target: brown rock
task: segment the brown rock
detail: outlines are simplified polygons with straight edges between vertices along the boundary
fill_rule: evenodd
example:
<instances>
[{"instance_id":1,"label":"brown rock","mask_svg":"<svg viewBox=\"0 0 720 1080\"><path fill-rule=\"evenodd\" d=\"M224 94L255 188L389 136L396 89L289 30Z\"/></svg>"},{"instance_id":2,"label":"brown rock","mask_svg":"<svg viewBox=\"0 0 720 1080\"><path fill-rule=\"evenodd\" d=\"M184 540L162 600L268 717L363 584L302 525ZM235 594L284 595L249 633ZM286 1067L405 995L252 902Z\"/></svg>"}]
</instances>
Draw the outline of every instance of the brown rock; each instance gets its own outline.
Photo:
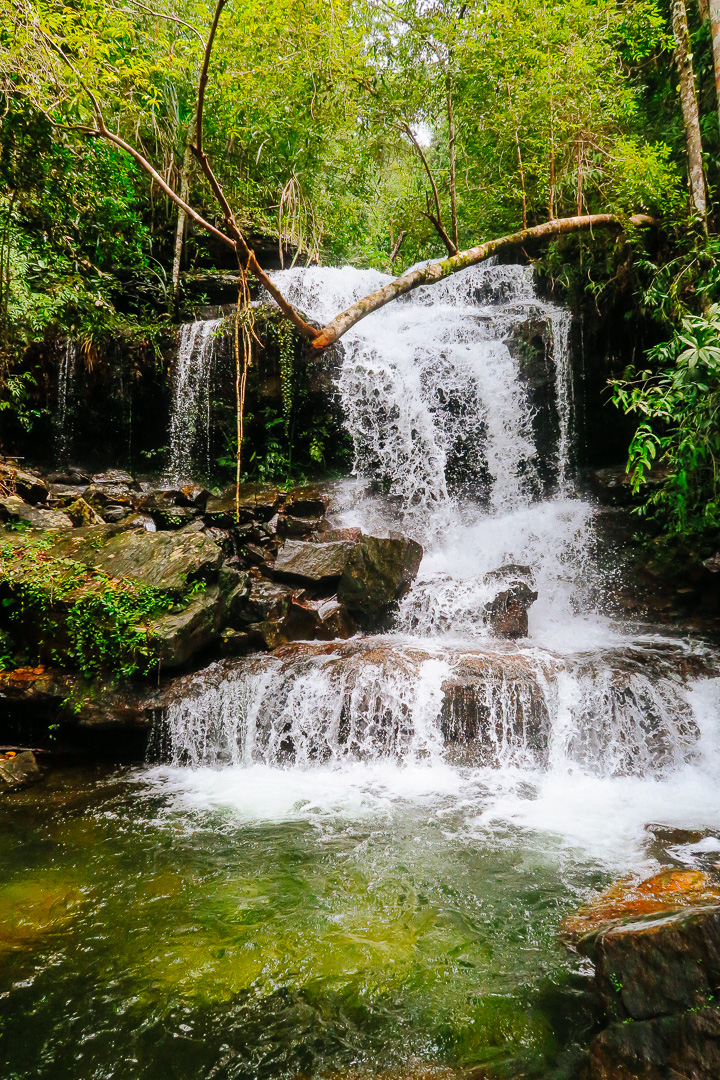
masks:
<instances>
[{"instance_id":1,"label":"brown rock","mask_svg":"<svg viewBox=\"0 0 720 1080\"><path fill-rule=\"evenodd\" d=\"M351 541L343 541L324 543L317 543L289 540L280 548L274 566L274 576L282 581L299 582L326 586L338 581L343 573L357 544Z\"/></svg>"},{"instance_id":2,"label":"brown rock","mask_svg":"<svg viewBox=\"0 0 720 1080\"><path fill-rule=\"evenodd\" d=\"M15 790L26 787L40 780L41 776L34 754L29 749L15 753L0 754L0 789Z\"/></svg>"},{"instance_id":3,"label":"brown rock","mask_svg":"<svg viewBox=\"0 0 720 1080\"><path fill-rule=\"evenodd\" d=\"M48 490L44 481L30 472L8 462L0 462L0 489L9 495L18 495L28 504L33 505L46 501L48 494Z\"/></svg>"},{"instance_id":4,"label":"brown rock","mask_svg":"<svg viewBox=\"0 0 720 1080\"><path fill-rule=\"evenodd\" d=\"M408 592L417 573L423 556L422 547L414 541L403 537L393 538L379 538L366 536L358 543L353 545L337 588L337 598L363 629L374 630L380 626L394 605ZM351 546L342 542L314 545L317 549Z\"/></svg>"},{"instance_id":5,"label":"brown rock","mask_svg":"<svg viewBox=\"0 0 720 1080\"><path fill-rule=\"evenodd\" d=\"M82 497L78 497L66 507L65 512L71 520L73 525L77 527L103 524L103 519L96 512Z\"/></svg>"},{"instance_id":6,"label":"brown rock","mask_svg":"<svg viewBox=\"0 0 720 1080\"><path fill-rule=\"evenodd\" d=\"M14 523L22 523L31 528L47 530L57 530L72 529L73 523L69 516L62 511L45 509L25 503L19 496L10 496L0 500L0 521Z\"/></svg>"}]
</instances>

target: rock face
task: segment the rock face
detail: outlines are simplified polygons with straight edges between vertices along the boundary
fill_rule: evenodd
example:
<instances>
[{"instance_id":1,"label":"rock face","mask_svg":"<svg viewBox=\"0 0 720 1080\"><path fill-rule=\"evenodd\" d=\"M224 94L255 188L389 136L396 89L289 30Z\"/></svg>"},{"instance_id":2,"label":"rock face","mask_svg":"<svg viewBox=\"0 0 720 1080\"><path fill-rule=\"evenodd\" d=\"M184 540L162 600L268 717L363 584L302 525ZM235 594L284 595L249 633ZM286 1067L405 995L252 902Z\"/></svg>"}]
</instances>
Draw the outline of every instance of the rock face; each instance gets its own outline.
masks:
<instances>
[{"instance_id":1,"label":"rock face","mask_svg":"<svg viewBox=\"0 0 720 1080\"><path fill-rule=\"evenodd\" d=\"M720 889L717 881L700 871L668 871L633 887L615 886L565 926L571 935L582 933L577 948L595 962L597 986L611 1024L591 1044L587 1080L665 1080L672 1077L713 1080L720 1075Z\"/></svg>"},{"instance_id":2,"label":"rock face","mask_svg":"<svg viewBox=\"0 0 720 1080\"><path fill-rule=\"evenodd\" d=\"M337 584L344 572L356 545L353 541L339 541L324 543L317 543L288 540L279 551L274 566L274 576L279 580L312 584Z\"/></svg>"},{"instance_id":3,"label":"rock face","mask_svg":"<svg viewBox=\"0 0 720 1080\"><path fill-rule=\"evenodd\" d=\"M70 558L115 577L122 577L176 596L182 594L190 583L197 581L207 581L218 571L223 561L222 553L215 543L203 535L131 530L109 531L104 526L75 531L71 536L59 542L52 550L53 555Z\"/></svg>"},{"instance_id":4,"label":"rock face","mask_svg":"<svg viewBox=\"0 0 720 1080\"><path fill-rule=\"evenodd\" d=\"M387 539L365 536L353 547L341 576L337 591L337 599L364 630L377 630L392 608L409 590L417 574L423 555L423 548L415 541L404 538L391 538Z\"/></svg>"},{"instance_id":5,"label":"rock face","mask_svg":"<svg viewBox=\"0 0 720 1080\"><path fill-rule=\"evenodd\" d=\"M18 495L12 495L0 500L0 521L14 523L21 523L32 528L49 530L68 529L73 528L73 522L68 515L60 511L50 510L26 503Z\"/></svg>"}]
</instances>

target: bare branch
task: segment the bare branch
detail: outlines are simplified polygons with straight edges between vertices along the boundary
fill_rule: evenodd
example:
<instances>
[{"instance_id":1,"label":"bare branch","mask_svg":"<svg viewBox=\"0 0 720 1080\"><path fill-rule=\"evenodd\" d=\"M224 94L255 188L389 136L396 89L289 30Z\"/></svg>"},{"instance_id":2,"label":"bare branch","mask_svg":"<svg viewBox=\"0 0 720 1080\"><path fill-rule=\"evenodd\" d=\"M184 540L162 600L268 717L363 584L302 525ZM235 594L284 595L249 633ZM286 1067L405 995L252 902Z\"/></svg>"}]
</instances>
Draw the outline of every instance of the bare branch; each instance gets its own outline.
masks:
<instances>
[{"instance_id":1,"label":"bare branch","mask_svg":"<svg viewBox=\"0 0 720 1080\"><path fill-rule=\"evenodd\" d=\"M433 223L450 255L456 255L457 247L447 234L442 224L442 215L438 191L433 174L423 150L409 124L405 121L403 125L403 129L416 148L429 179L432 189L436 210L436 216L427 215Z\"/></svg>"},{"instance_id":2,"label":"bare branch","mask_svg":"<svg viewBox=\"0 0 720 1080\"><path fill-rule=\"evenodd\" d=\"M139 0L125 0L130 6L141 10L148 14L171 21L185 27L193 32L198 39L202 47L205 47L205 42L201 34L195 26L188 22L176 16L160 11L155 10L139 2Z\"/></svg>"},{"instance_id":3,"label":"bare branch","mask_svg":"<svg viewBox=\"0 0 720 1080\"><path fill-rule=\"evenodd\" d=\"M217 28L222 11L227 0L218 0L215 12L206 44L202 67L199 79L196 118L196 137L195 152L199 159L203 153L203 118L204 102L209 70L209 64Z\"/></svg>"}]
</instances>

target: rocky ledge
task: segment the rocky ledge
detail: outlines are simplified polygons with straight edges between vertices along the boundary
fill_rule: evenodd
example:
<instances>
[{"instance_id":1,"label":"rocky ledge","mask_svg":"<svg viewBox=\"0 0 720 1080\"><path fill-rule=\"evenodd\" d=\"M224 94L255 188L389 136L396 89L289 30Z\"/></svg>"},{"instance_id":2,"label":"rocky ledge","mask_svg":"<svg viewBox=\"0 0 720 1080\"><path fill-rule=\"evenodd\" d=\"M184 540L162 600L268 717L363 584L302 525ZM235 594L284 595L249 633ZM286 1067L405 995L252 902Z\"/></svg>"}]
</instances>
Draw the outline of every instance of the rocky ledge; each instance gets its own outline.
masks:
<instances>
[{"instance_id":1,"label":"rocky ledge","mask_svg":"<svg viewBox=\"0 0 720 1080\"><path fill-rule=\"evenodd\" d=\"M716 1080L720 1075L720 881L717 875L698 871L669 870L639 883L625 882L613 886L564 925L568 939L595 963L596 982L609 1025L592 1041L585 1080Z\"/></svg>"}]
</instances>

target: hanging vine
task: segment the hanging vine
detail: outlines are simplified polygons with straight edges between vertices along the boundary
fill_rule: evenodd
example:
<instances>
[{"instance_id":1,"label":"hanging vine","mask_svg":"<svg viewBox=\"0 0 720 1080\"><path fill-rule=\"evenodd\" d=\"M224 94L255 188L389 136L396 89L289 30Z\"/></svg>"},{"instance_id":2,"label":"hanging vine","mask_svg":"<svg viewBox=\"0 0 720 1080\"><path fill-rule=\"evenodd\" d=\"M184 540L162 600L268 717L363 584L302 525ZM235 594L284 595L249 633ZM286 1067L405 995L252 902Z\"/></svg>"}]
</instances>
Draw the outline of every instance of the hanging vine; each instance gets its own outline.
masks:
<instances>
[{"instance_id":1,"label":"hanging vine","mask_svg":"<svg viewBox=\"0 0 720 1080\"><path fill-rule=\"evenodd\" d=\"M277 325L275 333L278 346L284 430L286 439L290 439L290 424L293 404L294 346L294 336L291 327L285 320Z\"/></svg>"}]
</instances>

